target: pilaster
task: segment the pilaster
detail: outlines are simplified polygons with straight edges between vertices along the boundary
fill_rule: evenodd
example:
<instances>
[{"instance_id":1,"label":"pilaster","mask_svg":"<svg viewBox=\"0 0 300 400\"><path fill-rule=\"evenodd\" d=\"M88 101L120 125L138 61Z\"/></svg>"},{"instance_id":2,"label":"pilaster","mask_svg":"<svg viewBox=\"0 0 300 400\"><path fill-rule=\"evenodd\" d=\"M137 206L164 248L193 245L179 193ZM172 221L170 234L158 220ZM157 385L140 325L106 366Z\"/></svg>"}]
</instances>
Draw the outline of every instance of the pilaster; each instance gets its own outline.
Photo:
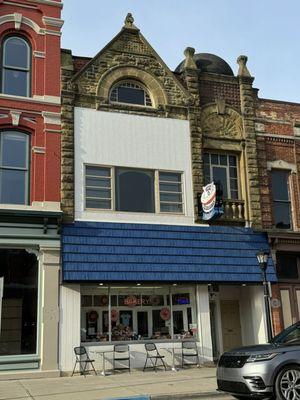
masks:
<instances>
[{"instance_id":1,"label":"pilaster","mask_svg":"<svg viewBox=\"0 0 300 400\"><path fill-rule=\"evenodd\" d=\"M203 151L203 143L200 125L201 110L200 106L199 83L198 71L193 57L195 49L188 47L184 52L185 57L184 70L183 74L187 87L192 98L191 103L188 108L189 112L188 114L190 125L191 152L192 160L192 165L194 200L195 219L198 220L198 215L197 194L202 192L203 182L204 184L202 155Z\"/></svg>"},{"instance_id":2,"label":"pilaster","mask_svg":"<svg viewBox=\"0 0 300 400\"><path fill-rule=\"evenodd\" d=\"M213 359L212 337L211 332L210 311L209 304L209 300L208 285L196 285L196 294L197 316L197 320L199 336L200 346L200 354L204 361L212 361Z\"/></svg>"},{"instance_id":3,"label":"pilaster","mask_svg":"<svg viewBox=\"0 0 300 400\"><path fill-rule=\"evenodd\" d=\"M250 74L246 66L247 60L247 56L240 56L237 61L239 65L238 78L240 89L241 108L245 138L245 157L247 192L247 201L249 205L249 213L250 225L258 229L262 228L259 184L259 180L257 156L256 138L255 129L255 115L254 92L252 86L254 79Z\"/></svg>"},{"instance_id":4,"label":"pilaster","mask_svg":"<svg viewBox=\"0 0 300 400\"><path fill-rule=\"evenodd\" d=\"M45 371L58 370L58 334L59 312L59 282L60 260L60 249L53 247L40 247L40 251L39 260L41 265L42 283L42 297L41 320L41 370Z\"/></svg>"}]
</instances>

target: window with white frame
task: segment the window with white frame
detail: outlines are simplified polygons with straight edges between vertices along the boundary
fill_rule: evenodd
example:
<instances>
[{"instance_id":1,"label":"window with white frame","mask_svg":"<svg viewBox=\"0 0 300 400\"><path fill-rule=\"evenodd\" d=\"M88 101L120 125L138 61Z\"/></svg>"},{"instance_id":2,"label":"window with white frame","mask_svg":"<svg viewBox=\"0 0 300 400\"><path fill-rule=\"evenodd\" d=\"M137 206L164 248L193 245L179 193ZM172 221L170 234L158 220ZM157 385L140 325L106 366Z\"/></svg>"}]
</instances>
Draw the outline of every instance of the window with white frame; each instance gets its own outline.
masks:
<instances>
[{"instance_id":1,"label":"window with white frame","mask_svg":"<svg viewBox=\"0 0 300 400\"><path fill-rule=\"evenodd\" d=\"M106 167L86 166L85 172L86 202L86 208L112 209L111 169L112 168Z\"/></svg>"},{"instance_id":2,"label":"window with white frame","mask_svg":"<svg viewBox=\"0 0 300 400\"><path fill-rule=\"evenodd\" d=\"M155 212L168 213L178 213L182 214L184 209L182 176L182 172L158 171L134 168L116 167L110 167L85 165L85 209L113 210L117 211L155 213Z\"/></svg>"},{"instance_id":3,"label":"window with white frame","mask_svg":"<svg viewBox=\"0 0 300 400\"><path fill-rule=\"evenodd\" d=\"M2 83L2 93L20 96L30 96L30 79L31 57L31 50L27 40L19 36L10 36L5 38L2 45L2 78L1 76Z\"/></svg>"},{"instance_id":4,"label":"window with white frame","mask_svg":"<svg viewBox=\"0 0 300 400\"><path fill-rule=\"evenodd\" d=\"M275 227L281 229L291 229L292 226L291 221L291 203L290 199L288 183L289 179L289 171L281 170L272 170L271 173L272 190L273 204L273 218Z\"/></svg>"},{"instance_id":5,"label":"window with white frame","mask_svg":"<svg viewBox=\"0 0 300 400\"><path fill-rule=\"evenodd\" d=\"M239 192L237 156L232 154L204 153L204 169L205 185L213 181L222 185L223 195L225 199L233 199L235 200L239 198Z\"/></svg>"},{"instance_id":6,"label":"window with white frame","mask_svg":"<svg viewBox=\"0 0 300 400\"><path fill-rule=\"evenodd\" d=\"M113 87L110 93L110 103L120 103L137 105L146 106L152 107L152 102L148 91L143 85L136 81L122 81Z\"/></svg>"},{"instance_id":7,"label":"window with white frame","mask_svg":"<svg viewBox=\"0 0 300 400\"><path fill-rule=\"evenodd\" d=\"M197 330L195 330L196 312L196 306L193 286L176 288L163 285L154 287L126 285L121 287L115 285L110 288L103 283L99 285L81 285L81 342L129 341L138 340L155 340L197 338ZM109 307L111 311L111 317L109 320Z\"/></svg>"},{"instance_id":8,"label":"window with white frame","mask_svg":"<svg viewBox=\"0 0 300 400\"><path fill-rule=\"evenodd\" d=\"M160 212L167 212L182 213L183 211L182 181L181 173L159 172L159 183L160 205Z\"/></svg>"},{"instance_id":9,"label":"window with white frame","mask_svg":"<svg viewBox=\"0 0 300 400\"><path fill-rule=\"evenodd\" d=\"M10 130L0 132L0 203L9 204L27 204L29 199L29 137L26 133Z\"/></svg>"}]
</instances>

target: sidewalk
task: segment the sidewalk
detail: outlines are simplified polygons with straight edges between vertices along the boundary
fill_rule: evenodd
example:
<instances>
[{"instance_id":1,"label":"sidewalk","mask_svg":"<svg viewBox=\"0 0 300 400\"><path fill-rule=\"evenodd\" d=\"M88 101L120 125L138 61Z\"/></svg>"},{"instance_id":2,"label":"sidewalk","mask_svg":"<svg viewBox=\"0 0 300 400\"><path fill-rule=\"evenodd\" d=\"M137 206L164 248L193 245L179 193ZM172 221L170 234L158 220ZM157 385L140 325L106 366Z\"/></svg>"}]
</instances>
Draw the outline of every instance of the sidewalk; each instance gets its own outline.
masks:
<instances>
[{"instance_id":1,"label":"sidewalk","mask_svg":"<svg viewBox=\"0 0 300 400\"><path fill-rule=\"evenodd\" d=\"M183 400L196 399L215 399L219 398L223 400L231 398L229 396L225 396L216 392L215 368L192 368L176 372L159 370L158 372L147 371L144 373L139 371L130 373L126 372L107 376L97 376L93 375L68 377L54 378L29 379L5 381L0 381L0 400L104 400L118 398L129 398L140 395L146 395L150 396L151 400L164 400L179 399Z\"/></svg>"}]
</instances>

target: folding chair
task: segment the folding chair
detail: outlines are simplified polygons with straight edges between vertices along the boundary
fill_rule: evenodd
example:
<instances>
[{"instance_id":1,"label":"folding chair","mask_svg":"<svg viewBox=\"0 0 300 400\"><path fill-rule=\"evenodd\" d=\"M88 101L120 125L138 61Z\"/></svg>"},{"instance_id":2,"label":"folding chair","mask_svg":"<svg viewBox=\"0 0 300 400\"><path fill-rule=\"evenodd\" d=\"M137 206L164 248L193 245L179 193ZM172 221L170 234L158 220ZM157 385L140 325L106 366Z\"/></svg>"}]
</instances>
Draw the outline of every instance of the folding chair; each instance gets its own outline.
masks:
<instances>
[{"instance_id":1,"label":"folding chair","mask_svg":"<svg viewBox=\"0 0 300 400\"><path fill-rule=\"evenodd\" d=\"M163 360L164 356L160 355L160 354L157 349L155 344L153 343L147 343L146 345L145 343L146 355L146 359L143 371L145 371L147 364L149 358L151 362L153 367L154 371L156 371L157 365L158 360L160 360L166 372L166 366ZM155 360L155 363L152 361Z\"/></svg>"},{"instance_id":2,"label":"folding chair","mask_svg":"<svg viewBox=\"0 0 300 400\"><path fill-rule=\"evenodd\" d=\"M182 367L183 369L184 365L196 365L200 366L199 360L199 356L197 344L195 341L191 341L185 340L187 341L182 341ZM196 358L196 362L195 363L191 362L187 362L186 363L185 358L189 358L192 357Z\"/></svg>"},{"instance_id":3,"label":"folding chair","mask_svg":"<svg viewBox=\"0 0 300 400\"><path fill-rule=\"evenodd\" d=\"M113 370L124 370L128 369L130 373L131 372L130 367L130 354L129 345L125 344L117 344L119 345L114 345L113 360ZM127 361L128 365L126 366L121 366L119 365L124 365L122 362ZM120 366L116 367L116 365L117 364Z\"/></svg>"},{"instance_id":4,"label":"folding chair","mask_svg":"<svg viewBox=\"0 0 300 400\"><path fill-rule=\"evenodd\" d=\"M72 374L71 376L73 376L75 372L76 366L78 363L79 365L80 373L85 376L85 374L90 371L86 369L88 364L90 364L95 374L96 375L97 375L96 371L94 367L93 363L95 360L89 358L89 354L88 356L85 346L74 347L74 354L75 352L76 359Z\"/></svg>"}]
</instances>

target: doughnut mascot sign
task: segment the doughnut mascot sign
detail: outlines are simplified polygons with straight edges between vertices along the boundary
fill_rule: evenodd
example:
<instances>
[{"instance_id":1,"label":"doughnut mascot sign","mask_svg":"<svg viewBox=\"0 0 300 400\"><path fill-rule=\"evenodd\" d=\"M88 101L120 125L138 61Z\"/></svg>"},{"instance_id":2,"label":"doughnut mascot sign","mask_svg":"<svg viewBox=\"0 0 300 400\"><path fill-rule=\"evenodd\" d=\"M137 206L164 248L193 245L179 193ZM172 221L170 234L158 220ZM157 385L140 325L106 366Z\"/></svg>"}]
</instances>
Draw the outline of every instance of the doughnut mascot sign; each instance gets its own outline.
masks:
<instances>
[{"instance_id":1,"label":"doughnut mascot sign","mask_svg":"<svg viewBox=\"0 0 300 400\"><path fill-rule=\"evenodd\" d=\"M222 197L223 191L220 183L215 183L213 182L203 187L202 195L198 194L198 206L199 214L203 220L212 220L220 217L224 212Z\"/></svg>"}]
</instances>

